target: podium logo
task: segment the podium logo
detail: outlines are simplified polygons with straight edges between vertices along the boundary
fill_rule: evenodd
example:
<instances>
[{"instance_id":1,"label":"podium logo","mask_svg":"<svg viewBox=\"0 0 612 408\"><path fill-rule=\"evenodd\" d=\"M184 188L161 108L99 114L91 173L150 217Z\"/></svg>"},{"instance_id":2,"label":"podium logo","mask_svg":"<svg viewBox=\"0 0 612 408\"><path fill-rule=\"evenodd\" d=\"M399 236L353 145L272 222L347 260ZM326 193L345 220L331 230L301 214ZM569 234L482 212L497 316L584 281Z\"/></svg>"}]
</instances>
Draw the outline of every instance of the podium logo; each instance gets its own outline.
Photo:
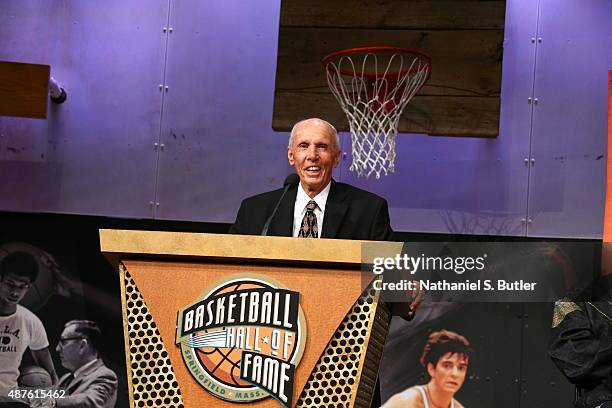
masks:
<instances>
[{"instance_id":1,"label":"podium logo","mask_svg":"<svg viewBox=\"0 0 612 408\"><path fill-rule=\"evenodd\" d=\"M270 397L277 399L282 406L289 407L293 406L293 394L295 370L303 354L306 338L306 328L304 316L299 304L300 294L279 286L265 277L250 275L237 275L206 290L204 296L179 311L176 339L176 343L181 349L184 362L195 379L211 394L223 400L240 403L257 401Z\"/></svg>"}]
</instances>

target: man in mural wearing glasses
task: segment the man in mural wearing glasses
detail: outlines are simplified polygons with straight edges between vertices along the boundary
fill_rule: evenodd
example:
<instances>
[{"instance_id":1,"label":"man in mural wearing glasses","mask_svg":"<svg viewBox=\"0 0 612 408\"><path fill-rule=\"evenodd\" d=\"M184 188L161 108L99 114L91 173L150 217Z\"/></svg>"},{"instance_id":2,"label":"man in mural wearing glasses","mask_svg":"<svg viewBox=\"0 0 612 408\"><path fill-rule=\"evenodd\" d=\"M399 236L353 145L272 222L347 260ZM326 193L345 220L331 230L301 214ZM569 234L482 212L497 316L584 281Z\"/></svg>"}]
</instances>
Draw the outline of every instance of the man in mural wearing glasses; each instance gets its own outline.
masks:
<instances>
[{"instance_id":1,"label":"man in mural wearing glasses","mask_svg":"<svg viewBox=\"0 0 612 408\"><path fill-rule=\"evenodd\" d=\"M25 350L29 348L35 362L49 372L53 383L57 382L57 377L48 348L49 344L44 326L38 317L24 307L19 304L38 276L38 263L29 253L17 251L6 256L0 260L0 401L5 401L8 392L12 389L16 388L19 375L19 367Z\"/></svg>"},{"instance_id":2,"label":"man in mural wearing glasses","mask_svg":"<svg viewBox=\"0 0 612 408\"><path fill-rule=\"evenodd\" d=\"M118 384L116 374L105 365L99 355L99 349L101 338L101 330L95 322L87 320L72 320L65 324L64 329L61 335L56 348L63 366L71 372L60 378L57 388L62 392L66 391L63 396L54 400L52 406L60 407L105 408L115 407L117 396L117 388Z\"/></svg>"}]
</instances>

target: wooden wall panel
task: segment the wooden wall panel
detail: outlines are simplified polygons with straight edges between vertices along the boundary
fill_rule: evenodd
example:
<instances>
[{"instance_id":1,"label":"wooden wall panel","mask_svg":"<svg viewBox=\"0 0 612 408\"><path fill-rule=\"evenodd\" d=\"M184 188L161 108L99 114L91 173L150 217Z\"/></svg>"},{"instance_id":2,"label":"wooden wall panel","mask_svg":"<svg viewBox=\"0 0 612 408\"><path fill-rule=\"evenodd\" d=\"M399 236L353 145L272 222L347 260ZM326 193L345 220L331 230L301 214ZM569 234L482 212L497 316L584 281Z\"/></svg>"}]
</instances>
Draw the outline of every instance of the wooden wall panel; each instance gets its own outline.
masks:
<instances>
[{"instance_id":1,"label":"wooden wall panel","mask_svg":"<svg viewBox=\"0 0 612 408\"><path fill-rule=\"evenodd\" d=\"M480 0L417 0L373 1L363 0L347 2L343 1L315 0L306 1L292 0L283 0L283 6L281 10L281 22L282 26L307 27L375 27L382 28L420 29L425 27L432 29L504 29L505 1L495 0L484 1Z\"/></svg>"},{"instance_id":2,"label":"wooden wall panel","mask_svg":"<svg viewBox=\"0 0 612 408\"><path fill-rule=\"evenodd\" d=\"M499 119L505 1L445 1L427 0L364 2L351 2L344 0L334 2L282 0L273 122L274 130L289 130L295 122L306 117L317 116L329 120L342 130L348 130L348 122L329 90L321 63L322 57L337 50L355 47L385 45L420 49L432 57L433 70L430 80L404 112L399 127L400 132L451 135L495 137L499 132Z\"/></svg>"},{"instance_id":3,"label":"wooden wall panel","mask_svg":"<svg viewBox=\"0 0 612 408\"><path fill-rule=\"evenodd\" d=\"M400 120L399 127L400 131L414 133L425 133L433 135L474 136L474 125L480 126L478 136L487 137L496 137L498 133L499 111L499 98L491 97L424 96L416 95L405 109ZM278 130L290 130L294 123L298 120L309 117L319 117L327 120L339 129L348 131L348 122L333 96L322 92L315 93L293 92L281 92L276 95L274 109L275 113L274 128Z\"/></svg>"},{"instance_id":4,"label":"wooden wall panel","mask_svg":"<svg viewBox=\"0 0 612 408\"><path fill-rule=\"evenodd\" d=\"M45 119L47 115L48 86L50 71L50 65L20 63L0 61L0 116L10 116Z\"/></svg>"}]
</instances>

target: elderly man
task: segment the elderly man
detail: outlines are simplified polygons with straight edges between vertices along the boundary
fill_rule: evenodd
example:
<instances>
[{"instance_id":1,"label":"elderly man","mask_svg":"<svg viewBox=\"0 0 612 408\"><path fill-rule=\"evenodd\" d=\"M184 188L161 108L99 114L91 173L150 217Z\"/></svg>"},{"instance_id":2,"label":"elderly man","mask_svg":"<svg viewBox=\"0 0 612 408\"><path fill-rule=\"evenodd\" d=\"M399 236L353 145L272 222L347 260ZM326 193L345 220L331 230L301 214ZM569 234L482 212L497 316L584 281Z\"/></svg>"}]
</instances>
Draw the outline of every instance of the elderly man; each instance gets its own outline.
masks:
<instances>
[{"instance_id":1,"label":"elderly man","mask_svg":"<svg viewBox=\"0 0 612 408\"><path fill-rule=\"evenodd\" d=\"M228 232L237 234L260 235L265 230L268 235L310 238L327 238L369 240L391 240L393 235L386 200L374 194L332 179L332 171L339 163L341 153L339 138L336 129L329 123L319 118L311 118L299 122L294 125L289 138L287 154L289 164L293 166L300 183L290 184L285 188L265 193L245 199L242 203L235 222ZM412 318L422 298L417 294L412 294L412 301L408 303L391 303L391 312L408 320ZM379 388L377 384L372 406L379 406Z\"/></svg>"},{"instance_id":2,"label":"elderly man","mask_svg":"<svg viewBox=\"0 0 612 408\"><path fill-rule=\"evenodd\" d=\"M38 276L38 263L29 253L18 251L5 256L0 262L0 401L4 401L8 391L16 387L19 374L19 367L25 350L29 348L36 363L49 373L53 382L58 380L48 348L48 341L45 329L39 318L27 309L19 304Z\"/></svg>"},{"instance_id":3,"label":"elderly man","mask_svg":"<svg viewBox=\"0 0 612 408\"><path fill-rule=\"evenodd\" d=\"M63 398L56 398L53 406L61 407L102 408L108 408L115 407L117 395L117 378L114 372L107 368L99 356L98 349L101 338L101 332L96 322L84 320L74 320L66 323L56 348L63 366L71 372L59 379L58 388L65 391Z\"/></svg>"},{"instance_id":4,"label":"elderly man","mask_svg":"<svg viewBox=\"0 0 612 408\"><path fill-rule=\"evenodd\" d=\"M343 183L338 183L332 179L332 171L339 163L341 153L337 131L332 125L322 119L312 118L294 124L289 140L287 153L288 161L294 167L299 180L298 185L291 185L282 199L275 215L270 221L267 235L303 237L372 240L391 240L393 232L390 225L387 202L379 196ZM273 213L277 203L283 194L284 188L251 197L243 201L234 224L230 229L230 233L257 235L261 234L266 222Z\"/></svg>"}]
</instances>

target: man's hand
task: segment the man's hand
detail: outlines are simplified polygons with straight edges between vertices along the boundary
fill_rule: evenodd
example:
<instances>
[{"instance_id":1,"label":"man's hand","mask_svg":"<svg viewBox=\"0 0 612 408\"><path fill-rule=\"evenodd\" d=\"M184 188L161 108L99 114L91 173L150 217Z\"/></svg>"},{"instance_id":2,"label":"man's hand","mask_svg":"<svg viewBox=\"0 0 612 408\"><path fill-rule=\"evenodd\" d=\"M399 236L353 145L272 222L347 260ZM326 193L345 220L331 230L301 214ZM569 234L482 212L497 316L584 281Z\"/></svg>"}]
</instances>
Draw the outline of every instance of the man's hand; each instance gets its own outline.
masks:
<instances>
[{"instance_id":1,"label":"man's hand","mask_svg":"<svg viewBox=\"0 0 612 408\"><path fill-rule=\"evenodd\" d=\"M414 284L415 289L407 292L406 294L408 301L404 302L395 302L391 303L390 307L392 315L399 316L408 321L413 319L419 306L424 299L425 291L421 288L420 281L414 281L415 285Z\"/></svg>"},{"instance_id":2,"label":"man's hand","mask_svg":"<svg viewBox=\"0 0 612 408\"><path fill-rule=\"evenodd\" d=\"M54 408L56 407L56 403L54 399L52 398L35 398L37 399L32 399L30 402L30 407L33 408Z\"/></svg>"}]
</instances>

